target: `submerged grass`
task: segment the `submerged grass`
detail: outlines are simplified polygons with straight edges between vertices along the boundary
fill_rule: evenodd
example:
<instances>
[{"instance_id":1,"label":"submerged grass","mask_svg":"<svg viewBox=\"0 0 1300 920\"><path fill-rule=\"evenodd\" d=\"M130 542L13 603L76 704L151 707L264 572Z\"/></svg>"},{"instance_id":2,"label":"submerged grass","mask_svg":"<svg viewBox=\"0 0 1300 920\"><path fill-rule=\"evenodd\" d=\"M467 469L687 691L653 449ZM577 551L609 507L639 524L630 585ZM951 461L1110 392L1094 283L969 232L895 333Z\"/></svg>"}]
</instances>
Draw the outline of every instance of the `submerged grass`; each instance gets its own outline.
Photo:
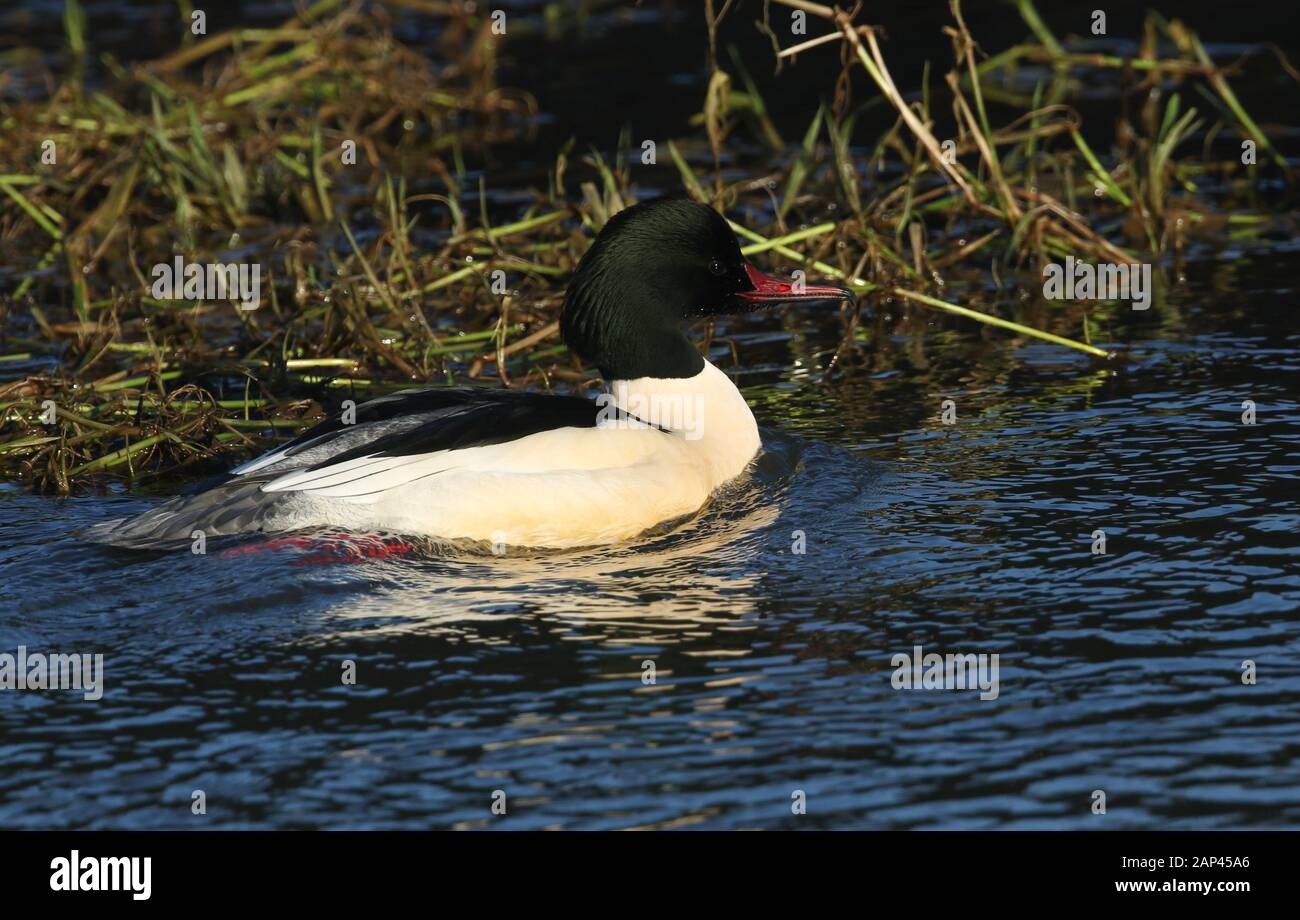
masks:
<instances>
[{"instance_id":1,"label":"submerged grass","mask_svg":"<svg viewBox=\"0 0 1300 920\"><path fill-rule=\"evenodd\" d=\"M199 39L162 58L128 66L102 55L95 80L86 77L84 18L71 0L65 18L68 61L35 81L51 88L37 100L0 101L0 317L0 473L61 494L109 476L143 481L231 452L252 452L321 418L325 404L417 383L490 379L507 386L583 388L595 378L559 341L557 315L567 275L608 216L640 197L632 166L639 158L626 134L612 157L559 150L548 181L506 212L465 166L490 144L526 144L536 107L528 94L496 85L501 38L487 15L462 4L401 0L393 9L432 17L440 39L428 54L397 41L385 5L320 0L274 28L237 28ZM1048 31L1029 0L1018 6L1032 39L987 58L951 3L952 71L909 95L894 82L881 32L843 10L801 0L776 0L762 9L799 9L826 30L776 53L782 68L837 45L842 51L834 101L815 110L797 144L785 144L751 77L733 51L734 80L713 48L695 133L666 143L684 192L731 215L747 256L845 281L871 303L938 311L1103 358L1115 352L1090 342L1098 326L1086 303L1047 312L1048 330L1031 324L979 279L1026 274L1067 255L1098 262L1157 261L1196 232L1237 232L1261 215L1218 215L1196 190L1207 179L1255 181L1258 167L1204 157L1213 137L1252 139L1289 180L1291 166L1251 118L1198 38L1181 24L1150 13L1138 56L1073 53ZM194 263L257 263L263 274L261 306L248 312L227 301L177 301L155 296L153 267L179 257ZM1100 150L1071 105L1082 73L1134 74L1110 150ZM869 342L856 310L846 315L844 340L823 362L828 375ZM891 113L892 126L863 149L856 119L878 106ZM863 72L876 95L855 109L849 96L853 71ZM764 152L751 169L727 145L747 139ZM728 2L706 11L711 46L732 6ZM1205 139L1201 157L1178 159L1195 138ZM1194 92L1212 106L1204 115L1183 101ZM984 310L950 302L955 287ZM1024 70L1048 66L1026 91Z\"/></svg>"}]
</instances>

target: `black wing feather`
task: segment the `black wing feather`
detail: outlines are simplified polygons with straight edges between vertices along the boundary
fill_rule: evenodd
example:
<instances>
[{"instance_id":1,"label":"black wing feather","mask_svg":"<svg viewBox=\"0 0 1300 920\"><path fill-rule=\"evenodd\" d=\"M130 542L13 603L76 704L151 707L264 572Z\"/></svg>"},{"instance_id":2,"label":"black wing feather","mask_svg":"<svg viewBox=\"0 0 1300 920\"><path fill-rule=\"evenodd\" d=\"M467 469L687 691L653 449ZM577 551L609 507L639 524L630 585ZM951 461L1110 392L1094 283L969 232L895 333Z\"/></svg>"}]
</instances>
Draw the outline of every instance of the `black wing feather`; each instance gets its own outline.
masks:
<instances>
[{"instance_id":1,"label":"black wing feather","mask_svg":"<svg viewBox=\"0 0 1300 920\"><path fill-rule=\"evenodd\" d=\"M373 399L357 406L355 422L345 424L340 415L317 424L280 449L287 459L308 448L323 445L333 435L360 425L389 421L404 416L416 416L433 413L440 419L447 410L471 413L479 409L515 405L523 405L538 414L539 422L551 418L551 422L529 433L544 430L548 427L594 427L598 407L591 401L577 397L547 395L511 390L493 390L471 387L432 387L406 390ZM524 436L505 432L502 441ZM484 424L490 424L492 417L483 416ZM474 446L466 443L457 446Z\"/></svg>"},{"instance_id":2,"label":"black wing feather","mask_svg":"<svg viewBox=\"0 0 1300 920\"><path fill-rule=\"evenodd\" d=\"M389 434L335 455L311 468L319 468L367 456L406 456L504 443L544 431L568 427L591 428L596 426L600 409L595 402L581 398L501 391L507 398L485 400L476 398L462 406L437 414L429 421L414 428Z\"/></svg>"},{"instance_id":3,"label":"black wing feather","mask_svg":"<svg viewBox=\"0 0 1300 920\"><path fill-rule=\"evenodd\" d=\"M275 451L275 465L265 467L266 471L316 470L364 457L405 456L505 443L548 430L571 427L590 428L597 426L602 412L610 412L595 401L579 397L468 387L436 387L401 391L358 405L355 422L346 425L340 416L322 422ZM326 456L295 465L284 463L311 450L328 447L331 441L354 432L363 436L368 425L376 429L373 438L350 438L350 444ZM636 418L615 409L616 418ZM411 422L394 429L394 423Z\"/></svg>"}]
</instances>

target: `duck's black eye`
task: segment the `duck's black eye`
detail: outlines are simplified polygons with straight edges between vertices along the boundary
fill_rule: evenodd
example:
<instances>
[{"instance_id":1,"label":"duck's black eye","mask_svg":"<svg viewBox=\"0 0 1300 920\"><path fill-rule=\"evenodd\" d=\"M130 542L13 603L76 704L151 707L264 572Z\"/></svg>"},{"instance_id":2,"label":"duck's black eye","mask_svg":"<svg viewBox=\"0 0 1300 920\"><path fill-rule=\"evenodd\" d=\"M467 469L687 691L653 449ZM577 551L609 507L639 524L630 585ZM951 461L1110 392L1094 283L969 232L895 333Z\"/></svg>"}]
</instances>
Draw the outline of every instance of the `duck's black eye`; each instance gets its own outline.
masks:
<instances>
[{"instance_id":1,"label":"duck's black eye","mask_svg":"<svg viewBox=\"0 0 1300 920\"><path fill-rule=\"evenodd\" d=\"M714 258L709 265L709 271L716 276L723 276L726 272L726 267L720 259Z\"/></svg>"}]
</instances>

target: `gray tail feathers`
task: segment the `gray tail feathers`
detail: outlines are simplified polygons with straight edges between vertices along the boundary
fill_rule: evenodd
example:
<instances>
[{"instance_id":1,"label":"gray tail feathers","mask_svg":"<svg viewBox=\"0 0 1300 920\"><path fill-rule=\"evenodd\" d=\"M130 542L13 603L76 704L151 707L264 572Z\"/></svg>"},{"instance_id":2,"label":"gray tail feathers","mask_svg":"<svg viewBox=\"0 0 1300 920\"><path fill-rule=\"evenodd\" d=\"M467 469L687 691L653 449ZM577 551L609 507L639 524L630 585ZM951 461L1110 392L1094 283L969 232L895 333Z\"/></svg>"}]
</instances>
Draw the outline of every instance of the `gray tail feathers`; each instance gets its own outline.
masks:
<instances>
[{"instance_id":1,"label":"gray tail feathers","mask_svg":"<svg viewBox=\"0 0 1300 920\"><path fill-rule=\"evenodd\" d=\"M195 531L201 531L205 538L265 530L270 521L292 496L287 494L261 492L261 486L275 477L246 475L226 479L201 492L175 497L135 517L95 524L78 532L82 538L95 542L138 549L170 548L193 541Z\"/></svg>"}]
</instances>

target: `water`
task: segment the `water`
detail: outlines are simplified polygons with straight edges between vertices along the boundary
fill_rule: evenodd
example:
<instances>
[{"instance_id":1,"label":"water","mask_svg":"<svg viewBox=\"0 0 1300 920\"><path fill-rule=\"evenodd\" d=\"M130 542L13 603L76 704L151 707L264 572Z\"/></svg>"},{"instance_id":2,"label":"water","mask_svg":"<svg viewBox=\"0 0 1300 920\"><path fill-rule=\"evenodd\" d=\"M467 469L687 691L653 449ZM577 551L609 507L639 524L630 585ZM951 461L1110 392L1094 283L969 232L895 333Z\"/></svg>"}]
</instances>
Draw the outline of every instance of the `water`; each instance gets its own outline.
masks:
<instances>
[{"instance_id":1,"label":"water","mask_svg":"<svg viewBox=\"0 0 1300 920\"><path fill-rule=\"evenodd\" d=\"M0 554L6 598L0 613L0 648L103 652L106 690L98 703L71 692L0 693L0 827L1016 828L1300 826L1300 494L1300 386L1293 244L1248 251L1200 254L1150 314L1116 313L1116 338L1135 343L1129 363L1102 366L1059 349L949 325L881 323L874 343L827 383L800 368L838 345L838 319L808 308L735 327L743 363L739 379L765 427L768 450L752 477L675 531L607 550L498 558L419 554L347 564L308 564L293 550L242 555L136 554L85 545L69 535L77 526L140 509L155 498L125 494L60 500L0 491ZM892 657L919 644L927 651L999 654L1000 692L894 690ZM957 425L939 423L941 400L955 401ZM206 793L207 816L190 814L193 790ZM507 793L507 815L490 813L494 789ZM807 815L791 814L794 789L807 795ZM1245 399L1257 404L1257 425L1241 424ZM1256 662L1258 683L1241 683L1244 660ZM1107 793L1105 816L1090 811L1095 789ZM344 661L356 662L356 686L341 683ZM1106 532L1106 554L1091 552L1096 529ZM642 683L645 661L655 662L656 684Z\"/></svg>"}]
</instances>

